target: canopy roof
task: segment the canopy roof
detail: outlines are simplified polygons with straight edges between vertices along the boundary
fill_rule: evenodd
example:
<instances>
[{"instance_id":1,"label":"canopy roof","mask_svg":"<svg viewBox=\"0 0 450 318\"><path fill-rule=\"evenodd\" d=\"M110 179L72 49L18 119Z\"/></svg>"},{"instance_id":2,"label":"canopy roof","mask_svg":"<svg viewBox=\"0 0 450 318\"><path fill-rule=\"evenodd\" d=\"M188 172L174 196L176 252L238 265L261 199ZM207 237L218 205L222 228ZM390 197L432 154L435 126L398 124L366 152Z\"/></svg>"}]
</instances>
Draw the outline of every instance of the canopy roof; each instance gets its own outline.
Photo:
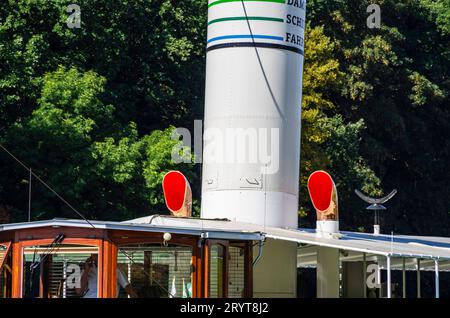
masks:
<instances>
[{"instance_id":1,"label":"canopy roof","mask_svg":"<svg viewBox=\"0 0 450 318\"><path fill-rule=\"evenodd\" d=\"M376 260L382 267L386 256L392 257L391 269L401 269L403 265L403 258L406 258L405 265L407 270L416 270L416 259L421 258L421 270L434 270L434 258L439 260L440 270L450 270L450 238L444 237L434 237L399 235L376 235L372 234L342 231L333 238L317 238L314 229L288 229L269 227L226 220L218 220L191 218L177 218L156 215L133 220L127 221L125 223L140 224L153 224L161 226L178 227L199 227L220 229L226 231L242 231L260 233L267 238L295 242L300 244L298 251L298 267L315 267L317 259L316 255L317 247L321 246L341 249L341 261L362 261L365 253L366 261Z\"/></svg>"},{"instance_id":2,"label":"canopy roof","mask_svg":"<svg viewBox=\"0 0 450 318\"><path fill-rule=\"evenodd\" d=\"M295 242L300 244L298 255L298 266L315 266L314 258L315 249L319 246L335 248L344 251L343 258L350 260L361 260L365 253L368 260L377 256L396 258L418 258L429 261L430 270L434 259L438 259L443 270L450 269L450 238L444 237L436 237L397 235L375 235L366 233L348 232L344 231L332 238L317 238L313 229L288 229L263 226L221 219L180 218L158 215L154 215L146 217L122 222L90 221L93 226L98 229L128 230L150 232L155 232L193 235L205 238L227 239L234 240L252 240L259 241L265 238ZM51 226L55 227L62 226L92 228L90 224L83 220L55 219L54 220L0 225L0 231L4 231ZM415 263L407 262L408 269L413 269ZM422 262L423 269L427 270L427 261ZM399 262L393 261L393 268Z\"/></svg>"},{"instance_id":3,"label":"canopy roof","mask_svg":"<svg viewBox=\"0 0 450 318\"><path fill-rule=\"evenodd\" d=\"M39 221L24 223L4 224L0 226L0 231L10 231L46 227L72 227L92 229L98 229L121 230L145 232L157 232L162 233L169 232L173 234L181 234L197 236L205 238L214 239L247 240L259 241L263 239L262 234L257 232L250 232L243 230L225 230L218 227L211 227L203 226L200 221L197 224L187 223L186 224L180 223L172 225L170 224L160 224L138 223L129 221L123 222L99 221L87 221L76 219L52 219L54 220Z\"/></svg>"}]
</instances>

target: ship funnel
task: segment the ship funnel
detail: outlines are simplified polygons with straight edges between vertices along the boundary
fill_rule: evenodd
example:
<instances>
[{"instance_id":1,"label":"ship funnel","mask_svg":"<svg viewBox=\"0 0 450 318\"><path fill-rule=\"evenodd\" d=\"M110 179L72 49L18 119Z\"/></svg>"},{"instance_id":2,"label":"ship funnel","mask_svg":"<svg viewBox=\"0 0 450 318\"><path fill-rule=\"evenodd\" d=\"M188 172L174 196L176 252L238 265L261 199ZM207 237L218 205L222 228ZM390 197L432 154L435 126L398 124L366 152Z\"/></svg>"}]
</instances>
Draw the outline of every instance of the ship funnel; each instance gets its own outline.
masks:
<instances>
[{"instance_id":1,"label":"ship funnel","mask_svg":"<svg viewBox=\"0 0 450 318\"><path fill-rule=\"evenodd\" d=\"M306 0L270 1L236 1L208 0L208 31L206 53L207 62L206 73L205 108L201 215L205 218L221 218L267 226L298 228L298 196L299 176L302 85Z\"/></svg>"},{"instance_id":2,"label":"ship funnel","mask_svg":"<svg viewBox=\"0 0 450 318\"><path fill-rule=\"evenodd\" d=\"M164 175L163 179L162 184L166 205L169 210L171 214L177 217L191 217L192 213L192 194L190 185L187 179L181 172L177 171L171 171Z\"/></svg>"}]
</instances>

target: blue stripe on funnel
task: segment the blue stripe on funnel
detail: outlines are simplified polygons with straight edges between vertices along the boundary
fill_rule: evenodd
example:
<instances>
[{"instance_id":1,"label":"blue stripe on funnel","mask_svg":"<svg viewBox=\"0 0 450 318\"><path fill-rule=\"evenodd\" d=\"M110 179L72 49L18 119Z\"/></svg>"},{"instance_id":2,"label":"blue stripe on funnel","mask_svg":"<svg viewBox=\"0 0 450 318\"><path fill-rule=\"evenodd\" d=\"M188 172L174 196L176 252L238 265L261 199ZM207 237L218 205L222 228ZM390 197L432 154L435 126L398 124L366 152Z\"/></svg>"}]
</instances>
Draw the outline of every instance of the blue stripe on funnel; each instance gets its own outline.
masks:
<instances>
[{"instance_id":1,"label":"blue stripe on funnel","mask_svg":"<svg viewBox=\"0 0 450 318\"><path fill-rule=\"evenodd\" d=\"M207 43L210 43L215 41L233 39L253 39L251 38L258 39L263 39L280 41L284 41L284 38L279 36L263 35L228 35L224 36L221 36L209 39Z\"/></svg>"}]
</instances>

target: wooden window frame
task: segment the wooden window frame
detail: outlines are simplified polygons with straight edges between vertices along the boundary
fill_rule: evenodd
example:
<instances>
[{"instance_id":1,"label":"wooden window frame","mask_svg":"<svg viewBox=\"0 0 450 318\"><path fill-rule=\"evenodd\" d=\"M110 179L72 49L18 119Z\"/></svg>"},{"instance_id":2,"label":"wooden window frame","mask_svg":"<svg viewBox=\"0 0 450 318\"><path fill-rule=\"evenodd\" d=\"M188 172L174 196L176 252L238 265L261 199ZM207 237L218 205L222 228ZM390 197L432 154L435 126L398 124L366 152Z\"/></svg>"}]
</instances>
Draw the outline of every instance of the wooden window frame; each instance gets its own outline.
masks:
<instances>
[{"instance_id":1,"label":"wooden window frame","mask_svg":"<svg viewBox=\"0 0 450 318\"><path fill-rule=\"evenodd\" d=\"M110 271L110 282L115 282L117 275L117 259L119 250L123 245L144 244L163 244L163 233L157 233L153 232L149 233L145 233L132 231L116 230L112 230L108 232L110 240L114 243L115 247L110 256L114 261ZM200 248L198 246L198 242L199 238L192 236L176 234L172 234L172 238L169 243L169 244L177 246L190 247L192 252L192 260L193 272L191 273L192 293L192 298L196 298L201 297L202 293L201 287L202 257ZM105 290L105 297L110 297L115 298L117 291L117 284L111 284L114 286L109 286L109 290Z\"/></svg>"},{"instance_id":2,"label":"wooden window frame","mask_svg":"<svg viewBox=\"0 0 450 318\"><path fill-rule=\"evenodd\" d=\"M54 239L39 239L16 243L14 245L15 248L13 252L13 266L14 270L13 281L13 292L12 294L14 298L23 298L23 278L24 252L25 248L33 246L48 245L52 244ZM104 260L104 252L103 241L98 239L74 238L65 238L62 243L66 245L80 245L92 247L96 247L98 252L98 266L97 298L103 298L103 281L104 268L103 264ZM41 292L43 292L40 289L40 295L43 296Z\"/></svg>"},{"instance_id":3,"label":"wooden window frame","mask_svg":"<svg viewBox=\"0 0 450 318\"><path fill-rule=\"evenodd\" d=\"M244 298L253 298L253 241L230 241L228 246L238 246L244 249L244 294Z\"/></svg>"},{"instance_id":4,"label":"wooden window frame","mask_svg":"<svg viewBox=\"0 0 450 318\"><path fill-rule=\"evenodd\" d=\"M245 249L244 253L245 257L245 290L244 295L245 293L245 298L253 298L253 241L248 241L246 242L245 243Z\"/></svg>"},{"instance_id":5,"label":"wooden window frame","mask_svg":"<svg viewBox=\"0 0 450 318\"><path fill-rule=\"evenodd\" d=\"M205 261L204 272L204 289L205 287L204 294L205 298L210 298L210 263L211 249L212 245L216 244L220 245L224 247L224 252L223 275L222 279L223 283L223 298L228 298L228 266L229 260L228 262L229 248L229 241L225 240L207 240L205 247L205 252L204 257Z\"/></svg>"}]
</instances>

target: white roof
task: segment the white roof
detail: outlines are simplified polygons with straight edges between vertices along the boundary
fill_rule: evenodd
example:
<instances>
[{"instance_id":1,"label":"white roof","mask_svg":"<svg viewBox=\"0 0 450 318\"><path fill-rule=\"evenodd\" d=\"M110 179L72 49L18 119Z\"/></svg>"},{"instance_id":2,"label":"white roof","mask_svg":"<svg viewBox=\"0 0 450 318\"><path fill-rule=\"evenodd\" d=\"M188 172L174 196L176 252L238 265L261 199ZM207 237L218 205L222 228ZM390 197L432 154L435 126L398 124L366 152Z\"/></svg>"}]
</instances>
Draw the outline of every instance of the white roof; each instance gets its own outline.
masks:
<instances>
[{"instance_id":1,"label":"white roof","mask_svg":"<svg viewBox=\"0 0 450 318\"><path fill-rule=\"evenodd\" d=\"M273 229L269 229L266 235L268 237L292 241L309 245L322 246L336 248L350 251L366 253L384 256L399 257L412 257L426 259L441 259L450 260L450 238L397 235L392 236L388 235L376 235L365 233L350 232L342 231L339 236L332 238L317 238L314 230L306 229L291 230Z\"/></svg>"},{"instance_id":2,"label":"white roof","mask_svg":"<svg viewBox=\"0 0 450 318\"><path fill-rule=\"evenodd\" d=\"M141 223L129 221L123 222L97 221L89 220L89 224L87 221L78 219L52 219L54 220L39 221L24 223L4 224L0 225L0 231L7 231L25 229L44 227L69 227L88 228L116 230L127 230L147 232L157 232L162 233L169 232L175 234L182 234L198 236L202 238L258 241L263 239L262 234L256 231L234 230L226 230L219 227L213 227L205 225L200 222L173 222L174 224L170 224L172 222L167 222L168 224L162 224L165 222L151 223L141 222Z\"/></svg>"},{"instance_id":3,"label":"white roof","mask_svg":"<svg viewBox=\"0 0 450 318\"><path fill-rule=\"evenodd\" d=\"M168 216L153 215L146 217L120 222L89 221L97 228L154 232L168 232L180 234L187 234L201 236L205 238L216 238L242 240L261 240L265 237L278 240L291 241L301 244L299 251L299 265L306 264L314 265L305 258L303 264L301 256L307 247L320 246L335 248L348 252L355 260L362 257L363 253L370 257L377 256L389 256L393 258L418 258L426 260L438 259L442 265L450 262L450 238L442 237L409 236L405 235L376 235L365 233L348 232L342 231L339 236L332 238L317 238L313 229L289 229L270 227L221 219L179 218ZM55 219L50 221L42 221L26 223L0 225L0 231L47 226L56 226L91 227L86 221L80 220ZM309 248L309 255L312 255L311 248ZM422 264L427 264L425 260Z\"/></svg>"},{"instance_id":4,"label":"white roof","mask_svg":"<svg viewBox=\"0 0 450 318\"><path fill-rule=\"evenodd\" d=\"M409 236L405 235L376 235L365 233L350 232L342 231L339 236L332 238L320 238L316 237L315 230L309 229L287 229L263 226L245 223L226 220L218 220L191 218L178 218L156 215L133 220L126 221L126 223L136 224L149 223L162 226L177 227L177 226L190 227L197 227L200 225L206 228L214 228L229 231L239 231L263 233L265 237L275 239L296 242L308 246L322 246L340 249L350 252L348 259L352 258L354 260L361 259L364 252L368 260L375 255L384 257L389 256L393 258L418 258L422 259L422 266L425 270L427 266L434 266L434 261L425 261L428 260L438 259L443 266L447 261L450 266L450 238L442 237ZM299 247L299 255L301 256L304 247ZM407 263L408 269L412 269L414 264ZM394 269L398 262L394 261L392 262ZM302 265L300 257L298 265Z\"/></svg>"}]
</instances>

